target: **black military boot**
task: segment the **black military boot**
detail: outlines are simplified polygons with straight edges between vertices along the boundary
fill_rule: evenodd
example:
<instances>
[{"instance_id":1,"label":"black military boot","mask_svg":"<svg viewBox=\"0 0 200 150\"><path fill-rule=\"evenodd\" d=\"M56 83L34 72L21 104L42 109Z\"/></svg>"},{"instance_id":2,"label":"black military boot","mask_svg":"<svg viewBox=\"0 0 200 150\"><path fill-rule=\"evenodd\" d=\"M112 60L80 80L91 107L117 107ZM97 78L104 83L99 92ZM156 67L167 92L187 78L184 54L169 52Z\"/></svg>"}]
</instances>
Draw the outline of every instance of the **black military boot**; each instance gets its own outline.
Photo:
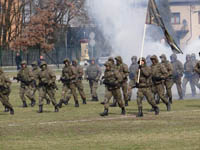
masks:
<instances>
[{"instance_id":1,"label":"black military boot","mask_svg":"<svg viewBox=\"0 0 200 150\"><path fill-rule=\"evenodd\" d=\"M63 99L60 99L59 103L57 104L59 108L62 108Z\"/></svg>"},{"instance_id":2,"label":"black military boot","mask_svg":"<svg viewBox=\"0 0 200 150\"><path fill-rule=\"evenodd\" d=\"M99 104L105 105L104 104L106 103L104 101Z\"/></svg>"},{"instance_id":3,"label":"black military boot","mask_svg":"<svg viewBox=\"0 0 200 150\"><path fill-rule=\"evenodd\" d=\"M5 106L4 112L9 112L9 108Z\"/></svg>"},{"instance_id":4,"label":"black military boot","mask_svg":"<svg viewBox=\"0 0 200 150\"><path fill-rule=\"evenodd\" d=\"M23 108L28 107L26 101L23 101L23 103L22 107L25 107Z\"/></svg>"},{"instance_id":5,"label":"black military boot","mask_svg":"<svg viewBox=\"0 0 200 150\"><path fill-rule=\"evenodd\" d=\"M138 111L137 117L143 117L142 107L140 107L139 106Z\"/></svg>"},{"instance_id":6,"label":"black military boot","mask_svg":"<svg viewBox=\"0 0 200 150\"><path fill-rule=\"evenodd\" d=\"M75 101L75 107L79 107L79 102L77 101Z\"/></svg>"},{"instance_id":7,"label":"black military boot","mask_svg":"<svg viewBox=\"0 0 200 150\"><path fill-rule=\"evenodd\" d=\"M169 102L166 104L167 110L167 111L171 111L171 104Z\"/></svg>"},{"instance_id":8,"label":"black military boot","mask_svg":"<svg viewBox=\"0 0 200 150\"><path fill-rule=\"evenodd\" d=\"M43 111L43 105L39 105L39 108L38 113L42 113Z\"/></svg>"},{"instance_id":9,"label":"black military boot","mask_svg":"<svg viewBox=\"0 0 200 150\"><path fill-rule=\"evenodd\" d=\"M170 97L169 100L170 104L172 104L172 97Z\"/></svg>"},{"instance_id":10,"label":"black military boot","mask_svg":"<svg viewBox=\"0 0 200 150\"><path fill-rule=\"evenodd\" d=\"M59 112L58 104L56 105L55 106L55 112Z\"/></svg>"},{"instance_id":11,"label":"black military boot","mask_svg":"<svg viewBox=\"0 0 200 150\"><path fill-rule=\"evenodd\" d=\"M86 101L86 99L83 99L83 103L82 101L83 104L87 104Z\"/></svg>"},{"instance_id":12,"label":"black military boot","mask_svg":"<svg viewBox=\"0 0 200 150\"><path fill-rule=\"evenodd\" d=\"M155 111L155 115L159 115L159 107L156 106L154 109Z\"/></svg>"},{"instance_id":13,"label":"black military boot","mask_svg":"<svg viewBox=\"0 0 200 150\"><path fill-rule=\"evenodd\" d=\"M104 109L104 112L100 113L100 116L108 116L108 109Z\"/></svg>"},{"instance_id":14,"label":"black military boot","mask_svg":"<svg viewBox=\"0 0 200 150\"><path fill-rule=\"evenodd\" d=\"M125 106L128 106L128 101L125 101Z\"/></svg>"},{"instance_id":15,"label":"black military boot","mask_svg":"<svg viewBox=\"0 0 200 150\"><path fill-rule=\"evenodd\" d=\"M121 114L124 115L126 114L126 111L124 107L122 107L121 110Z\"/></svg>"},{"instance_id":16,"label":"black military boot","mask_svg":"<svg viewBox=\"0 0 200 150\"><path fill-rule=\"evenodd\" d=\"M31 107L34 107L36 102L34 98L32 99L31 100Z\"/></svg>"},{"instance_id":17,"label":"black military boot","mask_svg":"<svg viewBox=\"0 0 200 150\"><path fill-rule=\"evenodd\" d=\"M13 115L14 115L14 109L12 108L10 108L10 114Z\"/></svg>"}]
</instances>

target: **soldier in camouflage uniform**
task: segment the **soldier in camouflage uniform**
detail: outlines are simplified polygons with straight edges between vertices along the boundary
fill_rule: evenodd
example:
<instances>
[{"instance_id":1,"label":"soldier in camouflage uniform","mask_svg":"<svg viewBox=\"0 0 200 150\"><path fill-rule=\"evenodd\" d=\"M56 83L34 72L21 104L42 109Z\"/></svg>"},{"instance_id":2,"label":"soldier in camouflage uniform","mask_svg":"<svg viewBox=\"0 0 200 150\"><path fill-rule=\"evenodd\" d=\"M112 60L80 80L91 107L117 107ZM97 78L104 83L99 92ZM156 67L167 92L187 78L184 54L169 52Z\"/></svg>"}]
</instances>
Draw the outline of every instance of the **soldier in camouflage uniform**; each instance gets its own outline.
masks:
<instances>
[{"instance_id":1,"label":"soldier in camouflage uniform","mask_svg":"<svg viewBox=\"0 0 200 150\"><path fill-rule=\"evenodd\" d=\"M169 99L169 101L172 105L172 93L171 89L173 85L172 75L173 71L173 67L172 65L167 59L165 54L163 54L160 56L161 62L165 67L167 70L169 76L164 80L164 84L166 89L166 94Z\"/></svg>"},{"instance_id":2,"label":"soldier in camouflage uniform","mask_svg":"<svg viewBox=\"0 0 200 150\"><path fill-rule=\"evenodd\" d=\"M31 101L31 106L33 107L35 104L35 100L32 93L31 86L31 85L34 80L32 72L31 72L27 66L27 65L26 61L22 61L21 64L21 68L17 75L18 76L13 78L17 80L18 81L20 81L20 97L23 103L23 106L21 107L27 107L26 99L25 96L27 96Z\"/></svg>"},{"instance_id":3,"label":"soldier in camouflage uniform","mask_svg":"<svg viewBox=\"0 0 200 150\"><path fill-rule=\"evenodd\" d=\"M39 83L38 74L39 76L40 69L39 69L37 61L33 61L31 65L32 67L32 72L34 80L34 83L33 81L31 85L32 89L32 93L35 100L35 94L38 89ZM49 99L47 94L45 98L46 100L46 104L50 104L50 99Z\"/></svg>"},{"instance_id":4,"label":"soldier in camouflage uniform","mask_svg":"<svg viewBox=\"0 0 200 150\"><path fill-rule=\"evenodd\" d=\"M85 73L86 77L86 78L89 82L90 90L92 97L92 101L98 101L98 97L96 92L98 87L98 82L100 79L101 75L101 71L100 67L96 64L95 63L95 59L93 59L92 58L91 63L87 68Z\"/></svg>"},{"instance_id":5,"label":"soldier in camouflage uniform","mask_svg":"<svg viewBox=\"0 0 200 150\"><path fill-rule=\"evenodd\" d=\"M67 104L68 104L68 102L71 96L71 94L73 95L75 103L75 107L79 107L78 97L76 91L77 74L77 70L74 66L73 67L70 63L69 59L66 58L63 62L65 65L62 71L62 76L61 74L60 82L61 80L63 84L62 93L62 97L59 103L59 107L61 108L62 107L62 103Z\"/></svg>"},{"instance_id":6,"label":"soldier in camouflage uniform","mask_svg":"<svg viewBox=\"0 0 200 150\"><path fill-rule=\"evenodd\" d=\"M177 56L176 54L172 54L170 57L171 62L173 67L173 71L172 75L173 81L176 85L179 96L179 99L183 99L183 95L182 88L181 79L183 75L184 68L182 63L178 60L177 61Z\"/></svg>"},{"instance_id":7,"label":"soldier in camouflage uniform","mask_svg":"<svg viewBox=\"0 0 200 150\"><path fill-rule=\"evenodd\" d=\"M51 101L54 106L55 110L55 112L58 112L59 111L57 103L55 97L55 90L57 87L55 81L56 83L56 75L52 72L53 71L49 69L46 62L44 60L42 63L41 61L40 67L41 69L38 76L39 82L39 109L38 113L42 113L43 111L43 100L44 98L45 100L47 93Z\"/></svg>"},{"instance_id":8,"label":"soldier in camouflage uniform","mask_svg":"<svg viewBox=\"0 0 200 150\"><path fill-rule=\"evenodd\" d=\"M142 101L144 98L144 97L146 98L148 102L152 107L155 112L155 115L158 115L159 113L159 109L156 104L154 99L153 94L151 90L151 68L146 65L146 61L145 58L143 58L139 60L138 63L139 64L141 63L140 67L139 65L140 73L139 81L140 82L136 83L136 87L138 88L137 95L138 113L137 117L143 117L142 106ZM138 79L138 74L139 70L137 70L135 78L135 81L139 80ZM133 89L133 86L132 87Z\"/></svg>"},{"instance_id":9,"label":"soldier in camouflage uniform","mask_svg":"<svg viewBox=\"0 0 200 150\"><path fill-rule=\"evenodd\" d=\"M193 92L196 92L194 84L192 84L192 79L194 71L193 65L191 60L191 56L189 54L187 55L186 56L186 61L184 65L184 76L182 85L183 91L183 96L185 96L186 88L187 83L189 82L191 87L192 95L193 96L195 96L196 93Z\"/></svg>"},{"instance_id":10,"label":"soldier in camouflage uniform","mask_svg":"<svg viewBox=\"0 0 200 150\"><path fill-rule=\"evenodd\" d=\"M199 89L200 89L199 80L199 76L197 72L195 72L195 69L194 71L193 69L192 83L192 84ZM191 59L193 66L194 69L196 68L195 67L198 61L196 58L196 56L193 52L191 55ZM196 93L196 89L197 88L194 88L195 90L193 93L197 94Z\"/></svg>"},{"instance_id":11,"label":"soldier in camouflage uniform","mask_svg":"<svg viewBox=\"0 0 200 150\"><path fill-rule=\"evenodd\" d=\"M169 75L166 68L161 63L160 64L156 55L152 55L154 56L151 56L152 66L151 65L152 76L153 86L155 87L156 91L158 94L160 98L163 102L164 103L165 103L167 107L167 111L170 111L171 110L171 106L170 103L165 96L164 80L168 78L169 76Z\"/></svg>"},{"instance_id":12,"label":"soldier in camouflage uniform","mask_svg":"<svg viewBox=\"0 0 200 150\"><path fill-rule=\"evenodd\" d=\"M119 106L122 110L121 114L124 115L125 115L126 112L125 109L122 99L120 88L121 84L120 82L124 79L123 78L120 73L119 73L117 69L112 69L112 64L108 61L104 64L106 68L106 69L104 73L104 79L103 83L105 84L105 88L107 89L107 94L106 92L104 103L105 101L104 108L104 112L99 115L103 116L107 116L108 114L109 102L112 97L113 96L116 100L117 101Z\"/></svg>"},{"instance_id":13,"label":"soldier in camouflage uniform","mask_svg":"<svg viewBox=\"0 0 200 150\"><path fill-rule=\"evenodd\" d=\"M123 62L121 56L118 56L115 58L116 62L116 67L119 72L123 78L122 83L121 81L121 86L123 94L124 102L125 102L125 106L128 106L128 82L127 84L129 72L128 70L128 66L124 63Z\"/></svg>"},{"instance_id":14,"label":"soldier in camouflage uniform","mask_svg":"<svg viewBox=\"0 0 200 150\"><path fill-rule=\"evenodd\" d=\"M138 68L137 57L138 56L133 56L131 59L132 63L129 68L129 79L130 79L129 83L128 94L128 99L130 102L132 95L132 88L130 88L134 86L136 82L135 81L135 75Z\"/></svg>"},{"instance_id":15,"label":"soldier in camouflage uniform","mask_svg":"<svg viewBox=\"0 0 200 150\"><path fill-rule=\"evenodd\" d=\"M1 67L0 69L0 100L4 106L4 107L8 109L8 112L9 110L11 115L15 114L14 113L14 110L12 105L10 104L9 100L9 96L11 91L10 86L11 86L11 82L9 78L7 77L6 76L3 71Z\"/></svg>"},{"instance_id":16,"label":"soldier in camouflage uniform","mask_svg":"<svg viewBox=\"0 0 200 150\"><path fill-rule=\"evenodd\" d=\"M194 68L194 70L200 77L200 61L197 61L197 62ZM199 82L198 84L197 82L198 86L200 86ZM199 55L200 57L200 53L199 51Z\"/></svg>"},{"instance_id":17,"label":"soldier in camouflage uniform","mask_svg":"<svg viewBox=\"0 0 200 150\"><path fill-rule=\"evenodd\" d=\"M75 83L76 87L77 88L82 99L83 104L86 104L86 97L84 91L84 87L82 82L83 78L83 69L79 64L78 66L78 61L77 60L73 60L72 62L72 66L75 68L77 76L76 78L77 78ZM71 98L71 95L70 96Z\"/></svg>"}]
</instances>

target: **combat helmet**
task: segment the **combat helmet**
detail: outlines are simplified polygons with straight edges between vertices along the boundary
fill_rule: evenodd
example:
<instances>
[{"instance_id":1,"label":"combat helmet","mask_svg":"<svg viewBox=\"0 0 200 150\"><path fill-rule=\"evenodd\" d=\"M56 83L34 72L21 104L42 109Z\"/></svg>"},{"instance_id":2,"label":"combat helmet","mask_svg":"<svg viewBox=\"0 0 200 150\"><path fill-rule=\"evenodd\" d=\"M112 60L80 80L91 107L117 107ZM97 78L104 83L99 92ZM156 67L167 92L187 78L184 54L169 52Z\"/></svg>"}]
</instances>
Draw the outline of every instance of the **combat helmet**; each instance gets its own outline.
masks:
<instances>
[{"instance_id":1,"label":"combat helmet","mask_svg":"<svg viewBox=\"0 0 200 150\"><path fill-rule=\"evenodd\" d=\"M167 58L165 54L163 54L159 57L162 59L163 58L165 62L167 59Z\"/></svg>"},{"instance_id":2,"label":"combat helmet","mask_svg":"<svg viewBox=\"0 0 200 150\"><path fill-rule=\"evenodd\" d=\"M110 61L106 61L104 64L105 67L111 67L112 65Z\"/></svg>"},{"instance_id":3,"label":"combat helmet","mask_svg":"<svg viewBox=\"0 0 200 150\"><path fill-rule=\"evenodd\" d=\"M21 65L25 64L26 66L27 63L24 59L21 63Z\"/></svg>"},{"instance_id":4,"label":"combat helmet","mask_svg":"<svg viewBox=\"0 0 200 150\"><path fill-rule=\"evenodd\" d=\"M116 58L115 56L115 60L120 63L122 63L123 62L121 56L117 56Z\"/></svg>"},{"instance_id":5,"label":"combat helmet","mask_svg":"<svg viewBox=\"0 0 200 150\"><path fill-rule=\"evenodd\" d=\"M155 60L156 62L157 63L158 63L158 59L156 55L154 55L150 57L151 60Z\"/></svg>"},{"instance_id":6,"label":"combat helmet","mask_svg":"<svg viewBox=\"0 0 200 150\"><path fill-rule=\"evenodd\" d=\"M33 66L37 66L38 65L37 61L33 61L31 65Z\"/></svg>"},{"instance_id":7,"label":"combat helmet","mask_svg":"<svg viewBox=\"0 0 200 150\"><path fill-rule=\"evenodd\" d=\"M41 68L44 64L45 65L47 66L47 63L44 61L42 61L40 65Z\"/></svg>"},{"instance_id":8,"label":"combat helmet","mask_svg":"<svg viewBox=\"0 0 200 150\"><path fill-rule=\"evenodd\" d=\"M77 59L73 59L72 62L72 64L76 66L78 64L78 60Z\"/></svg>"},{"instance_id":9,"label":"combat helmet","mask_svg":"<svg viewBox=\"0 0 200 150\"><path fill-rule=\"evenodd\" d=\"M66 62L70 63L70 60L67 58L66 57L63 61L64 65L65 63Z\"/></svg>"},{"instance_id":10,"label":"combat helmet","mask_svg":"<svg viewBox=\"0 0 200 150\"><path fill-rule=\"evenodd\" d=\"M113 57L109 57L108 60L108 61L113 63L114 65L114 58Z\"/></svg>"}]
</instances>

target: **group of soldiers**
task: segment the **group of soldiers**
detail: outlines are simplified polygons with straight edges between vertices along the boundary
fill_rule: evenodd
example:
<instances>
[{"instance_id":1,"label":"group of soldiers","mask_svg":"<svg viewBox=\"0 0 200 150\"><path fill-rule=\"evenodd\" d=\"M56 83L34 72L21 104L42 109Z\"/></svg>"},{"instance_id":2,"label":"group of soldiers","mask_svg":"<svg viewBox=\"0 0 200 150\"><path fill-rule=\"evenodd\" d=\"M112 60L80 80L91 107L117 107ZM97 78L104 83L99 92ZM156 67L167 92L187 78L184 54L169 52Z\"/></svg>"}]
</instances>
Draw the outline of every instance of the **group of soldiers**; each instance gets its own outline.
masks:
<instances>
[{"instance_id":1,"label":"group of soldiers","mask_svg":"<svg viewBox=\"0 0 200 150\"><path fill-rule=\"evenodd\" d=\"M57 103L55 96L56 90L58 89L56 83L56 74L50 69L45 61L43 61L39 64L35 61L31 64L32 68L28 69L26 61L21 61L21 68L14 79L20 82L20 90L19 94L22 101L22 107L28 107L26 98L29 98L31 107L34 107L36 103L35 94L38 90L39 95L39 99L38 103L39 107L38 114L43 112L44 99L48 105L52 102L55 112L58 112L62 107L64 103L66 106L73 95L75 107L79 107L79 102L76 90L78 90L82 100L82 104L87 104L82 80L85 79L89 82L91 97L91 101L99 101L97 90L99 82L105 85L105 92L104 101L100 103L104 105L104 111L99 115L104 116L108 115L109 106L114 107L118 105L121 109L121 114L125 116L126 112L125 106L128 106L128 102L131 100L133 88L138 88L137 93L138 117L142 117L143 113L142 100L146 99L151 106L156 115L160 114L158 105L161 99L166 106L168 112L171 110L172 99L172 93L171 89L174 83L176 84L180 100L185 97L186 85L189 81L192 91L192 95L196 95L196 87L200 88L200 85L198 84L200 71L200 61L198 62L194 54L186 56L186 61L184 65L178 60L176 54L172 54L169 61L164 53L160 57L160 62L156 55L151 56L149 55L145 58L138 58L134 55L131 59L132 63L129 67L125 64L120 55L114 58L110 57L104 65L105 69L103 74L100 67L95 63L95 59L90 59L90 65L86 67L85 74L83 68L79 65L77 60L73 60L71 61L67 58L63 60L64 66L59 81L62 82L62 88L61 99ZM0 69L0 99L5 108L5 111L14 114L14 110L9 101L9 97L11 90L11 81L4 73L2 69ZM109 104L109 102L113 96L113 103Z\"/></svg>"}]
</instances>

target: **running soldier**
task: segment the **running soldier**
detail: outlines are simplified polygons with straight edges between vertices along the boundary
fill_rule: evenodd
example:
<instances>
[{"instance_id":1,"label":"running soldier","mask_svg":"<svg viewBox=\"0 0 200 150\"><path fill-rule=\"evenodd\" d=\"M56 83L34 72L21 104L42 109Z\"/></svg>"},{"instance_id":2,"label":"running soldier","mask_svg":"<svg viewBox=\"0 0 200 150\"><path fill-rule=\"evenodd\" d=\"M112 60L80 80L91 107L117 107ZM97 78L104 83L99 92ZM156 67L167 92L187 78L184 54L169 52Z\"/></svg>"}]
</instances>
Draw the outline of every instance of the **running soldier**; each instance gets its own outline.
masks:
<instances>
[{"instance_id":1,"label":"running soldier","mask_svg":"<svg viewBox=\"0 0 200 150\"><path fill-rule=\"evenodd\" d=\"M112 97L113 96L115 100L119 103L118 104L122 111L121 112L122 115L125 115L126 112L125 109L122 99L122 97L120 89L121 83L120 83L123 79L123 78L120 73L119 73L117 69L112 69L112 64L108 61L103 65L107 68L106 69L104 73L104 79L103 83L105 84L105 88L107 89L107 92L105 96L104 105L104 112L99 114L102 116L108 116L108 114L109 102Z\"/></svg>"},{"instance_id":2,"label":"running soldier","mask_svg":"<svg viewBox=\"0 0 200 150\"><path fill-rule=\"evenodd\" d=\"M96 92L98 87L98 83L100 79L101 75L101 70L99 66L95 63L95 59L92 59L90 64L87 68L85 74L86 74L86 78L89 82L90 90L92 98L91 102L92 101L98 101L98 97Z\"/></svg>"},{"instance_id":3,"label":"running soldier","mask_svg":"<svg viewBox=\"0 0 200 150\"><path fill-rule=\"evenodd\" d=\"M19 82L20 80L20 97L23 103L22 107L27 107L26 99L25 95L26 96L31 100L31 104L32 108L34 106L36 101L35 100L32 93L31 86L32 82L34 82L33 74L32 73L27 66L27 65L26 61L22 61L21 64L21 68L17 75L18 76L13 78L13 79L18 81Z\"/></svg>"},{"instance_id":4,"label":"running soldier","mask_svg":"<svg viewBox=\"0 0 200 150\"><path fill-rule=\"evenodd\" d=\"M172 75L173 71L173 67L172 65L167 59L165 54L163 54L160 56L161 62L165 67L166 68L168 73L168 77L164 80L164 84L166 89L166 94L169 99L169 101L172 105L172 93L171 89L173 85Z\"/></svg>"},{"instance_id":5,"label":"running soldier","mask_svg":"<svg viewBox=\"0 0 200 150\"><path fill-rule=\"evenodd\" d=\"M125 106L128 106L128 82L127 84L129 74L128 67L124 62L123 64L123 61L121 57L122 56L118 56L115 58L116 62L116 67L119 72L121 75L123 79L121 83L121 88L123 93L124 103L125 101Z\"/></svg>"},{"instance_id":6,"label":"running soldier","mask_svg":"<svg viewBox=\"0 0 200 150\"><path fill-rule=\"evenodd\" d=\"M1 67L0 70L0 100L4 106L6 110L6 112L10 111L11 116L12 115L14 114L14 110L12 105L11 105L9 101L9 97L11 90L10 85L11 87L11 82L9 78L7 77L6 76L3 71Z\"/></svg>"},{"instance_id":7,"label":"running soldier","mask_svg":"<svg viewBox=\"0 0 200 150\"><path fill-rule=\"evenodd\" d=\"M169 75L166 68L160 63L159 63L158 59L156 55L152 55L154 56L151 56L152 66L151 65L152 77L153 85L160 98L163 102L164 103L165 103L167 107L167 111L170 111L171 110L171 106L170 103L165 96L165 90L164 85L163 83L165 79L169 77Z\"/></svg>"},{"instance_id":8,"label":"running soldier","mask_svg":"<svg viewBox=\"0 0 200 150\"><path fill-rule=\"evenodd\" d=\"M183 99L182 84L181 80L183 75L184 69L183 64L177 59L177 55L176 54L172 54L170 57L171 62L173 67L173 74L172 72L173 83L177 84L176 85L179 96L180 101L181 100Z\"/></svg>"},{"instance_id":9,"label":"running soldier","mask_svg":"<svg viewBox=\"0 0 200 150\"><path fill-rule=\"evenodd\" d=\"M62 76L61 74L60 80L63 84L62 93L62 97L59 103L59 107L61 108L63 103L66 105L67 105L69 100L70 100L71 94L73 95L75 104L75 107L79 107L78 97L76 91L77 74L77 71L75 67L71 65L69 59L65 58L63 62L65 65L62 71Z\"/></svg>"},{"instance_id":10,"label":"running soldier","mask_svg":"<svg viewBox=\"0 0 200 150\"><path fill-rule=\"evenodd\" d=\"M158 115L159 113L159 109L156 104L154 99L153 94L151 90L151 68L147 66L145 58L143 58L138 61L138 64L142 64L139 66L140 72L139 81L140 82L136 83L136 88L138 88L137 95L138 112L137 117L143 117L142 101L144 98L144 97L146 98L148 102L152 107L155 112L155 115ZM135 78L135 81L139 80L138 79L138 74L139 70L137 70ZM133 89L133 86L132 87Z\"/></svg>"},{"instance_id":11,"label":"running soldier","mask_svg":"<svg viewBox=\"0 0 200 150\"><path fill-rule=\"evenodd\" d=\"M187 82L188 83L189 81L192 93L192 96L195 96L196 93L193 93L196 91L195 88L194 84L192 84L192 79L194 71L193 64L191 60L191 56L189 55L190 54L186 55L186 61L184 65L184 76L182 85L183 91L183 96L185 96Z\"/></svg>"},{"instance_id":12,"label":"running soldier","mask_svg":"<svg viewBox=\"0 0 200 150\"><path fill-rule=\"evenodd\" d=\"M43 111L43 100L44 98L45 100L47 93L51 101L54 106L55 110L55 112L58 112L59 111L57 103L55 97L55 91L57 88L57 86L55 82L56 82L56 76L48 67L46 62L44 61L42 61L40 67L41 69L38 76L39 82L39 109L38 113L42 113Z\"/></svg>"},{"instance_id":13,"label":"running soldier","mask_svg":"<svg viewBox=\"0 0 200 150\"><path fill-rule=\"evenodd\" d=\"M132 88L130 87L132 87L136 84L135 79L136 72L138 68L137 57L138 56L133 56L131 59L132 63L129 68L129 78L130 82L129 80L128 96L128 100L130 101L132 96Z\"/></svg>"}]
</instances>

